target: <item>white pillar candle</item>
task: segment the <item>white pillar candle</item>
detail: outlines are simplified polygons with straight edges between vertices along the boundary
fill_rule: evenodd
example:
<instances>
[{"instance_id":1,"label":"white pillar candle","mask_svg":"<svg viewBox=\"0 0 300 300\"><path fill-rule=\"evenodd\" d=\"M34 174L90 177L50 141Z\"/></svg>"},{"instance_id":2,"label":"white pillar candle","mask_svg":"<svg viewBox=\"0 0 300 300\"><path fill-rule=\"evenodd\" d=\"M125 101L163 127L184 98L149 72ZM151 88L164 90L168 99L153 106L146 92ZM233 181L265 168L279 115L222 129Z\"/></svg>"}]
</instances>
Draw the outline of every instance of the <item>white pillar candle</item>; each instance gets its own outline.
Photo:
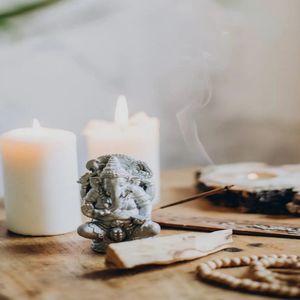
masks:
<instances>
[{"instance_id":1,"label":"white pillar candle","mask_svg":"<svg viewBox=\"0 0 300 300\"><path fill-rule=\"evenodd\" d=\"M109 122L101 120L93 120L89 122L83 132L87 139L88 153L89 159L94 159L100 156L108 154L126 154L136 159L145 161L153 171L154 175L154 180L156 188L156 195L154 200L155 204L159 201L160 177L159 140L159 119L148 117L145 113L141 112L136 114L130 118L128 116L128 111L126 99L124 96L119 96L115 113L115 122Z\"/></svg>"},{"instance_id":2,"label":"white pillar candle","mask_svg":"<svg viewBox=\"0 0 300 300\"><path fill-rule=\"evenodd\" d=\"M81 222L79 191L77 181L78 177L76 143L76 136L71 132L57 129L41 128L36 120L32 128L23 128L10 131L2 135L1 140L2 155L4 172L4 199L7 222L7 227L9 230L19 234L36 236L43 235L53 235L66 233L75 230Z\"/></svg>"}]
</instances>

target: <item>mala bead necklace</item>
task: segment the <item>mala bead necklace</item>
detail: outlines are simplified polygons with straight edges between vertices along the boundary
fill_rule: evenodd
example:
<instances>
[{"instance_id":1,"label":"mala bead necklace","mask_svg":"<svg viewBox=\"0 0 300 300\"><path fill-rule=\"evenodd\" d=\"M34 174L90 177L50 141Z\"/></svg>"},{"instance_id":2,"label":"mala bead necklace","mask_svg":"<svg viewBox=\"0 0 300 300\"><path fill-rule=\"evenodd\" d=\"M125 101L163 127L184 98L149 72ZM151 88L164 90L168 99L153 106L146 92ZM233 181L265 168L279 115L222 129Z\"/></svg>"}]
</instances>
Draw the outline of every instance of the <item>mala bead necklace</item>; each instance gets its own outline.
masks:
<instances>
[{"instance_id":1,"label":"mala bead necklace","mask_svg":"<svg viewBox=\"0 0 300 300\"><path fill-rule=\"evenodd\" d=\"M223 285L233 289L239 289L255 293L262 293L280 297L299 298L300 296L299 278L295 280L294 276L292 281L286 278L290 276L280 274L276 274L266 268L273 267L300 269L300 257L293 255L269 255L258 256L252 255L254 256L249 256L219 259L211 260L200 264L197 268L197 274L201 279L222 284ZM247 278L238 278L218 271L218 269L234 267L240 267L243 266L250 266L253 274L256 280L254 280ZM293 282L293 286L287 284Z\"/></svg>"},{"instance_id":2,"label":"mala bead necklace","mask_svg":"<svg viewBox=\"0 0 300 300\"><path fill-rule=\"evenodd\" d=\"M270 257L264 258L253 263L251 267L253 272L253 276L257 279L261 281L272 283L276 283L280 284L289 283L300 287L300 275L282 274L267 269L271 267L280 268L288 268L294 270L300 270L300 258L296 256L290 256L282 255L278 257Z\"/></svg>"}]
</instances>

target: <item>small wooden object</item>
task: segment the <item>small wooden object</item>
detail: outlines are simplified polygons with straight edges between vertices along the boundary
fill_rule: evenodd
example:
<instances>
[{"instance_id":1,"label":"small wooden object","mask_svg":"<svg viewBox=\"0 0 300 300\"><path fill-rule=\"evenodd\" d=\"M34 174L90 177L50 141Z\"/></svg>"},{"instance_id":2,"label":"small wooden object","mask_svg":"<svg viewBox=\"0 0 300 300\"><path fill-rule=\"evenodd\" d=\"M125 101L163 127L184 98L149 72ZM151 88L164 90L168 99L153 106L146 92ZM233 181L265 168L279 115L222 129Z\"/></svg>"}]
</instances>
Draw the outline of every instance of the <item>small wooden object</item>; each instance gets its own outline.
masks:
<instances>
[{"instance_id":1,"label":"small wooden object","mask_svg":"<svg viewBox=\"0 0 300 300\"><path fill-rule=\"evenodd\" d=\"M205 233L190 232L181 234L162 236L126 242L110 244L107 250L106 261L108 266L112 266L116 268L132 268L143 265L163 265L183 261L191 260L211 254L226 248L232 241L232 230L221 230L209 234Z\"/></svg>"},{"instance_id":2,"label":"small wooden object","mask_svg":"<svg viewBox=\"0 0 300 300\"><path fill-rule=\"evenodd\" d=\"M300 165L271 166L261 163L251 162L249 163L238 163L222 165L217 165L201 168L200 172L197 172L197 188L201 191L205 191L222 187L225 185L235 185L229 190L227 190L222 193L214 194L207 198L217 205L228 207L237 208L242 212L270 214L287 214L300 215L300 201L298 200L300 191L299 179L300 173Z\"/></svg>"},{"instance_id":3,"label":"small wooden object","mask_svg":"<svg viewBox=\"0 0 300 300\"><path fill-rule=\"evenodd\" d=\"M235 234L258 235L265 236L284 237L300 239L300 229L298 224L294 220L294 224L289 225L289 224L280 223L280 220L275 220L275 222L267 221L244 220L213 218L206 217L199 215L199 217L194 217L194 214L189 217L170 214L158 211L154 215L154 220L162 226L166 228L172 228L205 231L211 231L232 228Z\"/></svg>"}]
</instances>

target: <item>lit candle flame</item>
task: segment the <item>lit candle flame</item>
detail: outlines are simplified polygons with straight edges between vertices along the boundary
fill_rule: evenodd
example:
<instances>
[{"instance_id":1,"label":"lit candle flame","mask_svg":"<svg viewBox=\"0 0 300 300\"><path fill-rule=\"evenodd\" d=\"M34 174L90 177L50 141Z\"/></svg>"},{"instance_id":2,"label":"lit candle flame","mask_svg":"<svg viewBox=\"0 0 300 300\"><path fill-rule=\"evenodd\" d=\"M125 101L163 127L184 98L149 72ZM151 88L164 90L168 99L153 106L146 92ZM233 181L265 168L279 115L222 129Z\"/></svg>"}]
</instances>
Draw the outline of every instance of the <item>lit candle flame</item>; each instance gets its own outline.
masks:
<instances>
[{"instance_id":1,"label":"lit candle flame","mask_svg":"<svg viewBox=\"0 0 300 300\"><path fill-rule=\"evenodd\" d=\"M126 128L128 125L128 107L126 97L122 95L121 94L118 98L115 113L115 122L122 128Z\"/></svg>"},{"instance_id":2,"label":"lit candle flame","mask_svg":"<svg viewBox=\"0 0 300 300\"><path fill-rule=\"evenodd\" d=\"M39 120L36 118L33 119L32 127L35 129L40 129L41 127Z\"/></svg>"}]
</instances>

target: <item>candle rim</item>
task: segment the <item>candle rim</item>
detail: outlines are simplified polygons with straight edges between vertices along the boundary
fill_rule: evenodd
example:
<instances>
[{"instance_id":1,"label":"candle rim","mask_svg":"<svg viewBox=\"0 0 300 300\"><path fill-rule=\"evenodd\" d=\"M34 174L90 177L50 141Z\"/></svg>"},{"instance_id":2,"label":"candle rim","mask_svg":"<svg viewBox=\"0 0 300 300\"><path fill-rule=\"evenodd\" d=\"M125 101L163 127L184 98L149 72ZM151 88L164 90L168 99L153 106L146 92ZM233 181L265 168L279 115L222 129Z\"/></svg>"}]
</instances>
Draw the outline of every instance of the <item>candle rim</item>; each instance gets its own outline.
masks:
<instances>
[{"instance_id":1,"label":"candle rim","mask_svg":"<svg viewBox=\"0 0 300 300\"><path fill-rule=\"evenodd\" d=\"M22 127L24 128L19 128L10 130L4 133L0 136L1 141L6 140L11 140L21 142L27 142L31 143L38 142L45 142L49 141L50 142L56 139L61 139L64 137L72 137L76 138L76 136L74 132L62 129L54 128L40 127L42 128Z\"/></svg>"},{"instance_id":2,"label":"candle rim","mask_svg":"<svg viewBox=\"0 0 300 300\"><path fill-rule=\"evenodd\" d=\"M127 132L137 132L138 128L143 128L147 130L151 128L157 128L158 131L160 127L160 122L158 118L149 116L144 112L138 112L129 117L128 126L122 130L114 121L110 121L101 119L93 119L89 120L83 129L82 134L84 135L103 136L103 132L98 132L100 131L95 132L95 130L104 129L102 127L113 128L112 132L117 133L120 135L126 135Z\"/></svg>"},{"instance_id":3,"label":"candle rim","mask_svg":"<svg viewBox=\"0 0 300 300\"><path fill-rule=\"evenodd\" d=\"M82 131L82 135L87 136L100 137L98 138L106 137L110 137L110 139L118 139L123 138L125 139L131 136L137 136L146 135L153 131L155 132L159 132L159 128L160 128L159 122L157 122L148 126L141 127L135 126L129 127L125 129L123 129L118 126L117 126L112 122L103 123L100 121L96 124L95 122L92 126L89 122Z\"/></svg>"}]
</instances>

